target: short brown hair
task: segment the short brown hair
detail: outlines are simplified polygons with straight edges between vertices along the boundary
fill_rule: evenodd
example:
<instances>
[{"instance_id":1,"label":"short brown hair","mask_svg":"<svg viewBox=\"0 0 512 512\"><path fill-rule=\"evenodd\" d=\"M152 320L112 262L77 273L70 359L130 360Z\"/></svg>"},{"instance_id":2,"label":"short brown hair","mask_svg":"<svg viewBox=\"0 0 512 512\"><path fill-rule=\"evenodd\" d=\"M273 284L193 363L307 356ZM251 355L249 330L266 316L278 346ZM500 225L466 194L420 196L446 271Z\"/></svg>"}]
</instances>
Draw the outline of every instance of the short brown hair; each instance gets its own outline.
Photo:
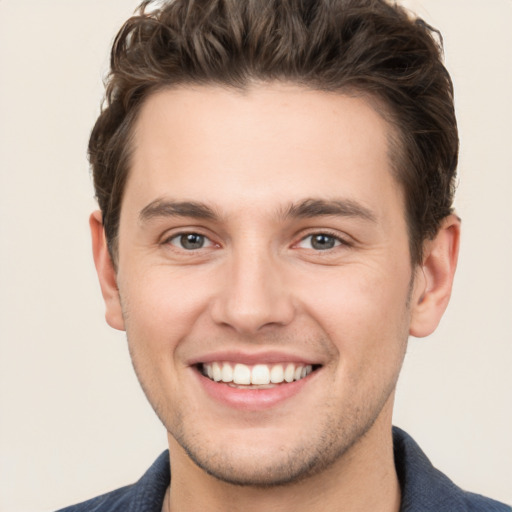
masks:
<instances>
[{"instance_id":1,"label":"short brown hair","mask_svg":"<svg viewBox=\"0 0 512 512\"><path fill-rule=\"evenodd\" d=\"M437 234L441 220L451 213L458 153L458 135L453 103L453 89L450 77L442 61L442 44L439 33L420 19L413 18L404 8L383 0L172 0L155 9L150 9L153 0L146 0L120 30L114 42L111 55L111 70L107 80L105 104L92 132L89 144L89 156L93 171L95 188L110 252L115 262L121 201L130 166L131 134L141 105L150 94L162 88L191 84L215 84L242 89L255 81L287 81L318 90L360 94L377 101L396 135L391 154L397 177L404 190L412 262L421 262L423 241Z\"/></svg>"}]
</instances>

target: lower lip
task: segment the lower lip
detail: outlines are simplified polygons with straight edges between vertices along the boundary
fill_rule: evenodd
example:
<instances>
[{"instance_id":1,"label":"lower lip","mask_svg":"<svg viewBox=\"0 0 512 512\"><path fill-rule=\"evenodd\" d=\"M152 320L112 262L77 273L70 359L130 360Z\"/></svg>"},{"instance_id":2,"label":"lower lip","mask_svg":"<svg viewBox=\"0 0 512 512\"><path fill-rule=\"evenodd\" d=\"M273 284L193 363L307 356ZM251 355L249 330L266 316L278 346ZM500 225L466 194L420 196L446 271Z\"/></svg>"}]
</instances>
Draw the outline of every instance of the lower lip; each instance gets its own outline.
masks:
<instances>
[{"instance_id":1,"label":"lower lip","mask_svg":"<svg viewBox=\"0 0 512 512\"><path fill-rule=\"evenodd\" d=\"M275 385L275 387L260 389L251 388L247 389L233 387L225 383L213 381L206 377L196 370L195 372L200 382L207 394L217 401L229 406L229 407L244 410L257 411L271 408L291 398L299 393L315 376L319 370L314 371L306 377L294 382Z\"/></svg>"}]
</instances>

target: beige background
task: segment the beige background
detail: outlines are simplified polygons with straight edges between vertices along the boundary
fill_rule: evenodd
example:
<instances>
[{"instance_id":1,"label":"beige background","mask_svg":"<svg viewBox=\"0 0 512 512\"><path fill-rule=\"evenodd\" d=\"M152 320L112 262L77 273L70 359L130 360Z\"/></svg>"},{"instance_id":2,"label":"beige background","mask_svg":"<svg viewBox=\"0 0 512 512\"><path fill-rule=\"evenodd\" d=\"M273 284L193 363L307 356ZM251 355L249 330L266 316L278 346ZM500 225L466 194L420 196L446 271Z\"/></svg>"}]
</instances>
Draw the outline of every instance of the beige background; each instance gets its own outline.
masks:
<instances>
[{"instance_id":1,"label":"beige background","mask_svg":"<svg viewBox=\"0 0 512 512\"><path fill-rule=\"evenodd\" d=\"M90 254L87 218L95 204L85 154L89 131L98 113L110 42L121 22L133 11L137 2L130 0L0 0L0 447L0 511L50 511L136 480L166 444L165 434L138 387L132 371L123 334L109 329L103 321L103 307ZM457 209L463 220L462 254L452 303L437 333L426 340L412 340L398 392L395 423L411 433L438 467L463 487L512 503L512 267L512 128L512 0L419 0L407 2L444 34L448 66L454 78L462 144Z\"/></svg>"}]
</instances>

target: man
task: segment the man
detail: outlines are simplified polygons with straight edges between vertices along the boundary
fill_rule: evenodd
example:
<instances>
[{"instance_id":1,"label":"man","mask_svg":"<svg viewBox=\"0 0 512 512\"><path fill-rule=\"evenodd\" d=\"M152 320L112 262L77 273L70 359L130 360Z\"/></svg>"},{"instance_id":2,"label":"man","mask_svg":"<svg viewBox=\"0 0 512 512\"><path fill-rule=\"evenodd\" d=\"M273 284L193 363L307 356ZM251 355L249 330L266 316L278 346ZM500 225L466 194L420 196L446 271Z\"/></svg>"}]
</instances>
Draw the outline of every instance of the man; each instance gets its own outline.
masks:
<instances>
[{"instance_id":1,"label":"man","mask_svg":"<svg viewBox=\"0 0 512 512\"><path fill-rule=\"evenodd\" d=\"M337 511L512 510L503 504L461 490L434 468L409 435L391 427L394 393L409 335L426 336L435 329L448 303L457 260L460 224L452 209L458 142L451 83L431 28L385 0L189 1L176 0L149 11L151 2L143 2L139 14L124 25L114 44L106 105L92 132L89 149L100 210L90 220L95 260L110 326L127 332L129 349L138 378L150 402L168 432L169 447L138 483L65 510L132 511L314 510Z\"/></svg>"}]
</instances>

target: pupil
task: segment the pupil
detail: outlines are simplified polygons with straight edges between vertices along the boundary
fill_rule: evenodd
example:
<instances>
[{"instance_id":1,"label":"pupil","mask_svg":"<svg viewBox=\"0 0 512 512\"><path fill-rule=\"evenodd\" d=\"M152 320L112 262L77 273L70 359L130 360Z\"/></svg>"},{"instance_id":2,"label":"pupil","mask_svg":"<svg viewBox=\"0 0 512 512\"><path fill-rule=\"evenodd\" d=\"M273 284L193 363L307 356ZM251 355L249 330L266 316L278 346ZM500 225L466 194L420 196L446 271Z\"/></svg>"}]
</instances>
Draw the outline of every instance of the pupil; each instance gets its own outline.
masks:
<instances>
[{"instance_id":1,"label":"pupil","mask_svg":"<svg viewBox=\"0 0 512 512\"><path fill-rule=\"evenodd\" d=\"M186 234L181 236L181 242L182 246L186 249L197 249L201 248L204 244L204 238L202 235L194 234Z\"/></svg>"},{"instance_id":2,"label":"pupil","mask_svg":"<svg viewBox=\"0 0 512 512\"><path fill-rule=\"evenodd\" d=\"M321 250L325 250L333 248L335 244L335 241L333 237L328 235L322 234L312 236L312 244L313 248Z\"/></svg>"}]
</instances>

